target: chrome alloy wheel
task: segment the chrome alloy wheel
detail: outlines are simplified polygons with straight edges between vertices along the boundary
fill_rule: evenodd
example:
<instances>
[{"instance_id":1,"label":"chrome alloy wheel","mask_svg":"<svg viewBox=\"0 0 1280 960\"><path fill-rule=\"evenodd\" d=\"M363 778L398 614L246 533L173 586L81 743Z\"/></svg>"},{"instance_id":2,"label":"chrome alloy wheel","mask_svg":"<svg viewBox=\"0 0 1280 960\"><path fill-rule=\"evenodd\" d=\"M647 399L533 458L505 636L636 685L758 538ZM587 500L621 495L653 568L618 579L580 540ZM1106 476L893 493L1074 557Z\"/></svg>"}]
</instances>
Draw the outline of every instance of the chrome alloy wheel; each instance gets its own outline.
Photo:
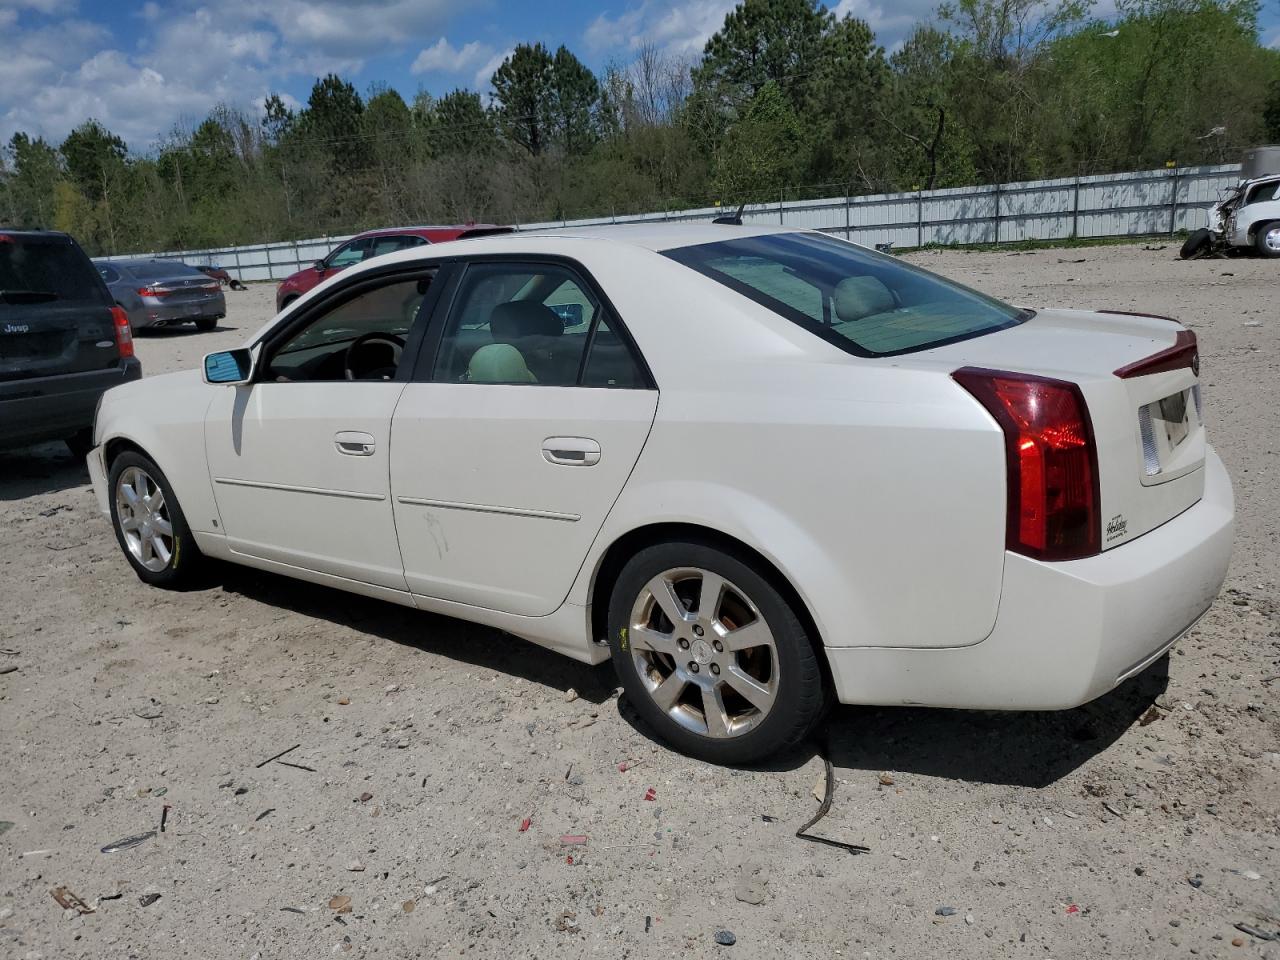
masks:
<instances>
[{"instance_id":1,"label":"chrome alloy wheel","mask_svg":"<svg viewBox=\"0 0 1280 960\"><path fill-rule=\"evenodd\" d=\"M128 550L135 560L150 572L162 572L171 560L174 541L173 528L163 493L154 479L139 467L131 466L121 472L116 485L115 500L118 526Z\"/></svg>"},{"instance_id":2,"label":"chrome alloy wheel","mask_svg":"<svg viewBox=\"0 0 1280 960\"><path fill-rule=\"evenodd\" d=\"M1280 254L1280 223L1276 223L1268 227L1264 236L1264 243L1267 248L1274 253Z\"/></svg>"},{"instance_id":3,"label":"chrome alloy wheel","mask_svg":"<svg viewBox=\"0 0 1280 960\"><path fill-rule=\"evenodd\" d=\"M640 592L629 617L628 640L634 666L652 701L674 721L692 732L718 739L736 737L758 726L771 711L778 693L778 656L773 634L757 607L741 589L714 572L699 568L671 569L651 579Z\"/></svg>"}]
</instances>

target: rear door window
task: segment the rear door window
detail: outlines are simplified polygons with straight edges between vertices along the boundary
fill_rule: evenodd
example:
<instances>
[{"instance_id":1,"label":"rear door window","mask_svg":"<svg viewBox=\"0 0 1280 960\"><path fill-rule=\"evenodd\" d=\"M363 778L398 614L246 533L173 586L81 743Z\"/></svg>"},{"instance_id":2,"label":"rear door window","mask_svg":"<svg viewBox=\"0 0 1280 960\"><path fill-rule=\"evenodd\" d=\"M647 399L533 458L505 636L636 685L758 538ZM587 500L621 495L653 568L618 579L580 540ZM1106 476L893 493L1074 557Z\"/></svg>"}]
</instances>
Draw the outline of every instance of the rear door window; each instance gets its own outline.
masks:
<instances>
[{"instance_id":1,"label":"rear door window","mask_svg":"<svg viewBox=\"0 0 1280 960\"><path fill-rule=\"evenodd\" d=\"M0 233L0 304L52 302L105 304L109 302L101 277L83 252L66 237L31 237Z\"/></svg>"}]
</instances>

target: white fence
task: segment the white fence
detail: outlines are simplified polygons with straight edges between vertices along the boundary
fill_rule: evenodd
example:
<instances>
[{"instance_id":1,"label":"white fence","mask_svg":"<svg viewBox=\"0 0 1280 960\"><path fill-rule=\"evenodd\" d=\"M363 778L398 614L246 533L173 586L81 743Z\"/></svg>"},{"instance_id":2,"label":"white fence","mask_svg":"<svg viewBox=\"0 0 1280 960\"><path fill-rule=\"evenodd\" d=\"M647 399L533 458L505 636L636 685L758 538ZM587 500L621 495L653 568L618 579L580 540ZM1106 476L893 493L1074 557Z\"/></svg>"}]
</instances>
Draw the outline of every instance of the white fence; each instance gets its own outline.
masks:
<instances>
[{"instance_id":1,"label":"white fence","mask_svg":"<svg viewBox=\"0 0 1280 960\"><path fill-rule=\"evenodd\" d=\"M744 223L775 223L829 232L867 245L889 243L902 247L1165 234L1205 225L1205 210L1239 180L1240 165L1229 164L865 196L852 196L750 205L743 212ZM241 281L279 280L319 259L353 235L199 250L169 251L149 254L158 258L184 260L194 264L218 263ZM649 221L705 221L727 211L710 207L518 225L519 230Z\"/></svg>"}]
</instances>

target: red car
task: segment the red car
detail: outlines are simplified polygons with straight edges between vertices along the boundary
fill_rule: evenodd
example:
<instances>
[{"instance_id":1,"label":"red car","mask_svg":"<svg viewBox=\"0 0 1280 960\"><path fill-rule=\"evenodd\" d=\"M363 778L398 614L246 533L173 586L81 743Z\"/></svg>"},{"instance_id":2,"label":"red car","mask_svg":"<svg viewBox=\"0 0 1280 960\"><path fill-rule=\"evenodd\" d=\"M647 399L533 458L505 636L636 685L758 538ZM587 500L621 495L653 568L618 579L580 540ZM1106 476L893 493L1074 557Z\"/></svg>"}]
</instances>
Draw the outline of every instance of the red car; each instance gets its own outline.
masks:
<instances>
[{"instance_id":1,"label":"red car","mask_svg":"<svg viewBox=\"0 0 1280 960\"><path fill-rule=\"evenodd\" d=\"M324 280L345 268L373 257L411 247L470 237L512 232L514 228L485 224L468 223L463 225L443 226L419 226L377 229L361 233L341 245L311 266L298 271L281 282L276 295L277 309L281 310Z\"/></svg>"}]
</instances>

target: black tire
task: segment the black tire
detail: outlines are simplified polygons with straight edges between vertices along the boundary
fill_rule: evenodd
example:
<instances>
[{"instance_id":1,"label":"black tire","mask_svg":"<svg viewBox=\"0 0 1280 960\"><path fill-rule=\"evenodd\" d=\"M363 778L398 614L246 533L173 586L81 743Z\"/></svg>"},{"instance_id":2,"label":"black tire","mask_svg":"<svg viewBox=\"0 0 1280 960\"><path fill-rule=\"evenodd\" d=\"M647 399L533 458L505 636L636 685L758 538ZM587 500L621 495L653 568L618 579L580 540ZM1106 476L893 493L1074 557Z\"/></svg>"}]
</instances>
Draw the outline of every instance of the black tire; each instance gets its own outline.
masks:
<instances>
[{"instance_id":1,"label":"black tire","mask_svg":"<svg viewBox=\"0 0 1280 960\"><path fill-rule=\"evenodd\" d=\"M1280 220L1258 224L1254 230L1254 247L1259 255L1266 258L1275 258L1280 257Z\"/></svg>"},{"instance_id":2,"label":"black tire","mask_svg":"<svg viewBox=\"0 0 1280 960\"><path fill-rule=\"evenodd\" d=\"M93 445L93 432L92 427L87 427L68 437L63 440L73 456L78 460L84 460L92 449Z\"/></svg>"},{"instance_id":3,"label":"black tire","mask_svg":"<svg viewBox=\"0 0 1280 960\"><path fill-rule=\"evenodd\" d=\"M219 318L200 318L195 321L196 330L203 332L207 332L215 330L217 326Z\"/></svg>"},{"instance_id":4,"label":"black tire","mask_svg":"<svg viewBox=\"0 0 1280 960\"><path fill-rule=\"evenodd\" d=\"M1183 259L1194 259L1208 252L1211 244L1211 232L1206 228L1200 228L1190 233L1181 248L1179 256Z\"/></svg>"},{"instance_id":5,"label":"black tire","mask_svg":"<svg viewBox=\"0 0 1280 960\"><path fill-rule=\"evenodd\" d=\"M816 651L816 639L810 636L801 618L771 580L745 555L703 542L691 541L661 543L641 550L623 567L612 589L608 615L610 648L614 665L627 697L643 721L666 742L685 754L716 764L750 764L803 743L824 715L829 699L827 685ZM646 586L657 577L676 571L705 571L723 578L730 586L723 601L743 611L742 598L754 606L773 640L772 652L757 648L745 654L713 653L706 643L670 648L682 658L700 651L713 659L694 674L639 646L640 632L633 628L633 608L645 605L653 609ZM702 701L702 683L719 684L717 678L729 673L731 664L754 670L741 656L770 656L775 684L772 702L766 712L750 705L729 683L720 688L727 718L730 700L745 707L742 733L711 736ZM696 726L698 715L704 718L702 732L681 723L655 702L648 683L657 683L664 670L686 684L671 711ZM728 616L721 605L711 614L722 627ZM679 581L679 589L701 592L700 584L688 588L689 581ZM736 618L751 626L753 616L749 610ZM709 639L716 635L709 626L696 636ZM676 636L681 628L661 618ZM686 610L695 610L690 600L683 600ZM638 662L643 662L647 680L643 679ZM701 628L685 625L692 632Z\"/></svg>"},{"instance_id":6,"label":"black tire","mask_svg":"<svg viewBox=\"0 0 1280 960\"><path fill-rule=\"evenodd\" d=\"M150 585L169 588L183 586L192 582L204 558L198 548L176 497L166 477L156 464L147 457L132 451L126 451L114 459L109 467L108 496L112 526L121 550L139 578ZM149 569L134 553L122 527L117 493L123 476L130 470L139 471L158 487L163 497L162 518L168 522L172 531L168 550L169 556L158 569ZM153 557L160 556L153 551Z\"/></svg>"},{"instance_id":7,"label":"black tire","mask_svg":"<svg viewBox=\"0 0 1280 960\"><path fill-rule=\"evenodd\" d=\"M294 302L299 299L299 295L292 295L285 298L281 303L279 308L280 312L286 309Z\"/></svg>"}]
</instances>

